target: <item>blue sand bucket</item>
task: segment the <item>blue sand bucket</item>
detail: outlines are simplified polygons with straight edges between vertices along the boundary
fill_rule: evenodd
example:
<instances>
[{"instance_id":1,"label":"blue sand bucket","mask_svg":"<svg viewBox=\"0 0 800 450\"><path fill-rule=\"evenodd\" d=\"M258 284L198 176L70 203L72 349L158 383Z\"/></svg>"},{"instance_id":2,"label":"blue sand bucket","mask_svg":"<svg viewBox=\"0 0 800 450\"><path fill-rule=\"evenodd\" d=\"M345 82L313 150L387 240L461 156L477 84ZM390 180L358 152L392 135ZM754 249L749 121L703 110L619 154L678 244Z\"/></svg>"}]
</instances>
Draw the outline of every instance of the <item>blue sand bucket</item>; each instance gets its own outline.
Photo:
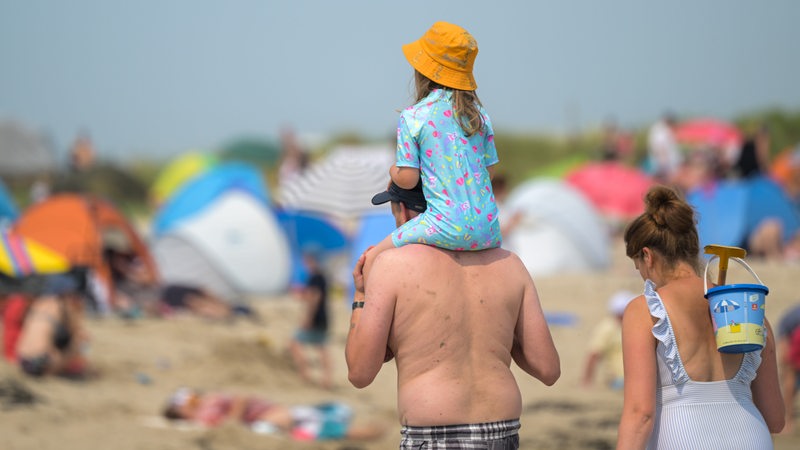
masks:
<instances>
[{"instance_id":1,"label":"blue sand bucket","mask_svg":"<svg viewBox=\"0 0 800 450\"><path fill-rule=\"evenodd\" d=\"M750 267L740 258L732 257L731 259L743 265L759 284L736 284L724 285L708 288L708 266L717 256L713 256L706 265L704 278L705 296L708 300L710 310L713 320L716 340L718 351L725 353L744 353L759 350L766 344L766 331L764 326L765 298L769 291Z\"/></svg>"}]
</instances>

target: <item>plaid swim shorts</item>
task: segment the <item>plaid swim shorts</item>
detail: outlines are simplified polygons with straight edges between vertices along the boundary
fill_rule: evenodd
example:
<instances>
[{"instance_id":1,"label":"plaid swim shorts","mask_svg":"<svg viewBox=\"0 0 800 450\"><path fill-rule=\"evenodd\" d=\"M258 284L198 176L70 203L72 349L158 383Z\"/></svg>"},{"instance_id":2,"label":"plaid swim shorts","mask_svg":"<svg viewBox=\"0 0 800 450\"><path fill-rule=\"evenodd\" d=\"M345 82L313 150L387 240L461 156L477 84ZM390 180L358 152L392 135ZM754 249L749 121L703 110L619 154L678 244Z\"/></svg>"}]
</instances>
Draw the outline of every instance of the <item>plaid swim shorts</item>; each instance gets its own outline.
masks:
<instances>
[{"instance_id":1,"label":"plaid swim shorts","mask_svg":"<svg viewBox=\"0 0 800 450\"><path fill-rule=\"evenodd\" d=\"M519 438L518 431L520 427L519 419L496 422L473 424L421 427L402 426L400 450L415 450L419 449L430 450L517 450L519 446Z\"/></svg>"}]
</instances>

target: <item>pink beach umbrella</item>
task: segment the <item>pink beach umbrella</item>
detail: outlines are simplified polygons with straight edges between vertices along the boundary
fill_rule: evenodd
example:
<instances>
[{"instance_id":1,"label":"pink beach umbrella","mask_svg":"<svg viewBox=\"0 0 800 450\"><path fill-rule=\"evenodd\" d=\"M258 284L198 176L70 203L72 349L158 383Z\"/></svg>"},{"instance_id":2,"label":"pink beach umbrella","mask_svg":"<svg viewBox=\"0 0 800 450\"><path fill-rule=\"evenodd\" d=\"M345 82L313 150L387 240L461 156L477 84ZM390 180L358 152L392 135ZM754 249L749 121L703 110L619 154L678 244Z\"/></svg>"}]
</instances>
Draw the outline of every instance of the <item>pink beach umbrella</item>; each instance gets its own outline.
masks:
<instances>
[{"instance_id":1,"label":"pink beach umbrella","mask_svg":"<svg viewBox=\"0 0 800 450\"><path fill-rule=\"evenodd\" d=\"M678 143L690 146L704 146L718 148L738 147L742 141L742 135L739 129L732 124L720 120L709 118L702 118L686 121L679 124L675 130L675 137Z\"/></svg>"},{"instance_id":2,"label":"pink beach umbrella","mask_svg":"<svg viewBox=\"0 0 800 450\"><path fill-rule=\"evenodd\" d=\"M652 179L645 173L639 169L617 162L597 162L583 165L569 172L565 178L566 182L583 193L603 217L614 220L630 220L644 211L644 196L653 183Z\"/></svg>"}]
</instances>

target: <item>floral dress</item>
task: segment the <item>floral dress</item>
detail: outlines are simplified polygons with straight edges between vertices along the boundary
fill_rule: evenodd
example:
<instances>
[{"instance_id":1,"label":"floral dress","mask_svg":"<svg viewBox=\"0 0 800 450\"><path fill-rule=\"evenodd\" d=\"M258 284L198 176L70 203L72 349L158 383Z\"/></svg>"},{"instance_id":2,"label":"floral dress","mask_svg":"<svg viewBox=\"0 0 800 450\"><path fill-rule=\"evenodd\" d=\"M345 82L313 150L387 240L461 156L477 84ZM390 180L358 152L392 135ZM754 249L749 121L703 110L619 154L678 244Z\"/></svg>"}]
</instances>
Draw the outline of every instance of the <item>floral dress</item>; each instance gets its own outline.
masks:
<instances>
[{"instance_id":1,"label":"floral dress","mask_svg":"<svg viewBox=\"0 0 800 450\"><path fill-rule=\"evenodd\" d=\"M498 209L495 201L487 168L499 161L494 143L494 135L489 117L481 107L484 123L483 130L471 136L465 135L453 111L451 101L452 92L444 89L436 89L418 103L401 112L397 133L397 166L418 168L421 174L423 192L428 204L426 211L391 233L394 246L400 246L410 243L421 243L452 250L479 250L501 246L502 241L498 219Z\"/></svg>"}]
</instances>

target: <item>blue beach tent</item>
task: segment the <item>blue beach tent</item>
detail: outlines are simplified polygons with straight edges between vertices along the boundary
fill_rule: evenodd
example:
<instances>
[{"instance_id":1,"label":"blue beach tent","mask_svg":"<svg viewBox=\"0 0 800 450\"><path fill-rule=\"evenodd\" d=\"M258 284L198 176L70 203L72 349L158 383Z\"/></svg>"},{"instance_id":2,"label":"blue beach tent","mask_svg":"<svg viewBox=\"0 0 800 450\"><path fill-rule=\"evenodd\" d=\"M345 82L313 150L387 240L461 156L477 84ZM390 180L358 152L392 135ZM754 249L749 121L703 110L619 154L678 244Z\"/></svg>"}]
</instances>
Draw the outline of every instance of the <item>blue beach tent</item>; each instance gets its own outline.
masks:
<instances>
[{"instance_id":1,"label":"blue beach tent","mask_svg":"<svg viewBox=\"0 0 800 450\"><path fill-rule=\"evenodd\" d=\"M234 300L249 294L283 294L288 288L291 265L290 245L273 211L266 186L259 171L247 163L227 163L216 166L182 186L166 200L154 219L152 250L163 279L167 283L199 286L223 298Z\"/></svg>"},{"instance_id":2,"label":"blue beach tent","mask_svg":"<svg viewBox=\"0 0 800 450\"><path fill-rule=\"evenodd\" d=\"M218 165L183 185L167 199L156 215L153 225L153 233L157 236L167 231L181 221L203 210L213 199L217 198L220 194L234 190L244 192L260 203L267 207L271 205L268 189L260 172L253 165L237 162L231 162Z\"/></svg>"},{"instance_id":3,"label":"blue beach tent","mask_svg":"<svg viewBox=\"0 0 800 450\"><path fill-rule=\"evenodd\" d=\"M748 238L766 219L777 219L782 223L784 241L791 239L800 229L800 212L780 186L774 181L765 176L744 180L722 180L694 190L688 193L687 202L694 207L697 214L699 239L701 248L710 244L746 247Z\"/></svg>"},{"instance_id":4,"label":"blue beach tent","mask_svg":"<svg viewBox=\"0 0 800 450\"><path fill-rule=\"evenodd\" d=\"M2 181L0 181L0 226L4 223L13 223L19 217L19 211L13 199Z\"/></svg>"}]
</instances>

